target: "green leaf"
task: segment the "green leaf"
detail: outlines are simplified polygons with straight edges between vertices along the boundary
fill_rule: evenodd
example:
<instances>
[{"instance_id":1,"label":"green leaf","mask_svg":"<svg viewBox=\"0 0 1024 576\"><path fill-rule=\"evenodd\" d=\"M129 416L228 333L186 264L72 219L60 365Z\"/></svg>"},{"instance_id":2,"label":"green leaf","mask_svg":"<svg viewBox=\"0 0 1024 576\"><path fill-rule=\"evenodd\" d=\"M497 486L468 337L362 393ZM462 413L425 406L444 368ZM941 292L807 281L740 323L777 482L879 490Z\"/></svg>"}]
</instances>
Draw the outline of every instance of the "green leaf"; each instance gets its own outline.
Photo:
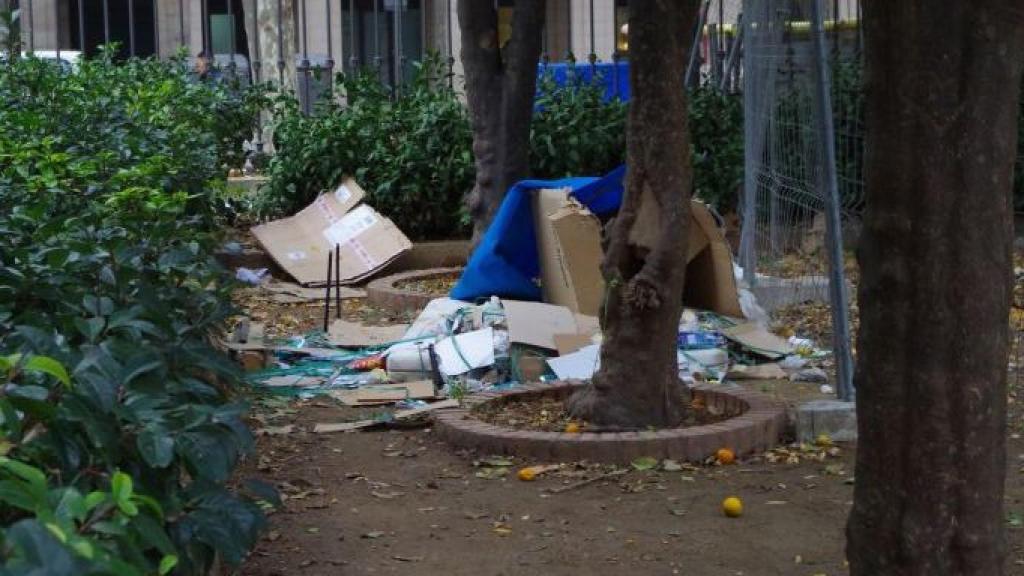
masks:
<instances>
[{"instance_id":1,"label":"green leaf","mask_svg":"<svg viewBox=\"0 0 1024 576\"><path fill-rule=\"evenodd\" d=\"M119 504L130 500L133 493L133 481L130 475L118 471L113 474L111 481L111 493L113 500Z\"/></svg>"},{"instance_id":2,"label":"green leaf","mask_svg":"<svg viewBox=\"0 0 1024 576\"><path fill-rule=\"evenodd\" d=\"M633 461L631 464L634 469L638 471L652 470L658 466L658 459L651 457L640 457Z\"/></svg>"},{"instance_id":3,"label":"green leaf","mask_svg":"<svg viewBox=\"0 0 1024 576\"><path fill-rule=\"evenodd\" d=\"M161 560L159 565L158 572L160 576L165 576L171 572L177 565L179 561L177 555L165 555Z\"/></svg>"},{"instance_id":4,"label":"green leaf","mask_svg":"<svg viewBox=\"0 0 1024 576\"><path fill-rule=\"evenodd\" d=\"M164 430L147 428L140 433L136 440L136 444L142 457L148 465L157 468L165 468L171 463L174 453L174 439L170 436Z\"/></svg>"}]
</instances>

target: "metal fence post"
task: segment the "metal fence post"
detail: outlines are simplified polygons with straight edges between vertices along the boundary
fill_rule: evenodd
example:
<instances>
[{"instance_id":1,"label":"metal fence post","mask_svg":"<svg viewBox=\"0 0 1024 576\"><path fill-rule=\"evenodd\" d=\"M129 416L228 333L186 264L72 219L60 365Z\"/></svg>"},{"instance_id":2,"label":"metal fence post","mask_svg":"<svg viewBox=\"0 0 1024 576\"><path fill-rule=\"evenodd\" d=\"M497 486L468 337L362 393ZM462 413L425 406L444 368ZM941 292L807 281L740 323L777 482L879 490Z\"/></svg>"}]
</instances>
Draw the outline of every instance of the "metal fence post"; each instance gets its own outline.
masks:
<instances>
[{"instance_id":1,"label":"metal fence post","mask_svg":"<svg viewBox=\"0 0 1024 576\"><path fill-rule=\"evenodd\" d=\"M80 51L83 58L86 54L86 45L85 27L84 4L84 0L79 0L78 5L78 17L79 21L78 24L80 40Z\"/></svg>"},{"instance_id":2,"label":"metal fence post","mask_svg":"<svg viewBox=\"0 0 1024 576\"><path fill-rule=\"evenodd\" d=\"M302 48L302 58L300 65L302 72L302 99L301 99L303 111L307 115L311 113L311 100L309 90L309 73L310 63L308 55L307 12L306 0L301 0L301 16L302 24L301 28Z\"/></svg>"},{"instance_id":3,"label":"metal fence post","mask_svg":"<svg viewBox=\"0 0 1024 576\"><path fill-rule=\"evenodd\" d=\"M34 13L32 0L27 0L27 12L28 34L28 51L30 54L34 53L35 37L34 22L33 13Z\"/></svg>"},{"instance_id":4,"label":"metal fence post","mask_svg":"<svg viewBox=\"0 0 1024 576\"><path fill-rule=\"evenodd\" d=\"M446 5L446 30L447 34L448 64L448 78L449 88L454 88L454 67L455 61L453 47L453 37L452 20L451 16L452 8L451 0L447 0Z\"/></svg>"},{"instance_id":5,"label":"metal fence post","mask_svg":"<svg viewBox=\"0 0 1024 576\"><path fill-rule=\"evenodd\" d=\"M278 59L277 64L279 80L279 89L283 91L284 85L284 73L286 65L284 58L284 44L283 21L283 15L282 0L277 0L277 39Z\"/></svg>"},{"instance_id":6,"label":"metal fence post","mask_svg":"<svg viewBox=\"0 0 1024 576\"><path fill-rule=\"evenodd\" d=\"M688 65L685 78L685 86L690 89L699 83L700 61L699 52L704 25L707 19L708 11L710 7L711 0L704 0L703 5L699 13Z\"/></svg>"},{"instance_id":7,"label":"metal fence post","mask_svg":"<svg viewBox=\"0 0 1024 576\"><path fill-rule=\"evenodd\" d=\"M154 28L154 51L156 59L160 59L161 55L160 50L160 41L159 18L159 4L158 0L152 0Z\"/></svg>"},{"instance_id":8,"label":"metal fence post","mask_svg":"<svg viewBox=\"0 0 1024 576\"><path fill-rule=\"evenodd\" d=\"M110 30L109 13L109 9L108 0L103 0L102 4L103 14L104 36L104 47L110 43Z\"/></svg>"},{"instance_id":9,"label":"metal fence post","mask_svg":"<svg viewBox=\"0 0 1024 576\"><path fill-rule=\"evenodd\" d=\"M55 42L55 48L56 58L59 62L61 58L61 41L60 33L61 29L60 22L60 6L59 2L54 2L54 20L55 24L54 28Z\"/></svg>"},{"instance_id":10,"label":"metal fence post","mask_svg":"<svg viewBox=\"0 0 1024 576\"><path fill-rule=\"evenodd\" d=\"M135 57L135 32L134 9L134 0L127 0L128 8L129 36L129 57Z\"/></svg>"},{"instance_id":11,"label":"metal fence post","mask_svg":"<svg viewBox=\"0 0 1024 576\"><path fill-rule=\"evenodd\" d=\"M815 102L818 110L820 143L823 160L821 175L826 209L826 237L830 259L830 278L829 287L832 309L834 348L837 365L838 389L839 398L846 401L853 401L855 394L852 381L853 366L849 340L849 329L848 306L845 281L839 194L836 169L835 134L833 122L826 35L822 11L823 0L812 0L815 83Z\"/></svg>"}]
</instances>

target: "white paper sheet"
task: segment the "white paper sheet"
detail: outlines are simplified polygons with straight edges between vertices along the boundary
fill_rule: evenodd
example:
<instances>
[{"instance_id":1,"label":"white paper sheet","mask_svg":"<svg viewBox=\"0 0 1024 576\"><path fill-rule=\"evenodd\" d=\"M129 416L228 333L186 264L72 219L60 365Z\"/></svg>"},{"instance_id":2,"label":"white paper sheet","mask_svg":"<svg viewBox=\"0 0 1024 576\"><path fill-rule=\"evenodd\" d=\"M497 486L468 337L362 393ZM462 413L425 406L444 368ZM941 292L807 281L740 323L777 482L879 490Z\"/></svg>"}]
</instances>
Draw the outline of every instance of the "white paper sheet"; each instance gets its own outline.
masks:
<instances>
[{"instance_id":1,"label":"white paper sheet","mask_svg":"<svg viewBox=\"0 0 1024 576\"><path fill-rule=\"evenodd\" d=\"M574 379L589 380L600 366L600 345L595 344L582 348L574 353L558 357L551 358L547 361L552 370L560 380Z\"/></svg>"},{"instance_id":2,"label":"white paper sheet","mask_svg":"<svg viewBox=\"0 0 1024 576\"><path fill-rule=\"evenodd\" d=\"M466 373L473 369L493 365L494 361L494 343L493 329L488 327L484 329L457 335L440 341L434 347L439 360L439 368L442 373L448 376L454 376Z\"/></svg>"}]
</instances>

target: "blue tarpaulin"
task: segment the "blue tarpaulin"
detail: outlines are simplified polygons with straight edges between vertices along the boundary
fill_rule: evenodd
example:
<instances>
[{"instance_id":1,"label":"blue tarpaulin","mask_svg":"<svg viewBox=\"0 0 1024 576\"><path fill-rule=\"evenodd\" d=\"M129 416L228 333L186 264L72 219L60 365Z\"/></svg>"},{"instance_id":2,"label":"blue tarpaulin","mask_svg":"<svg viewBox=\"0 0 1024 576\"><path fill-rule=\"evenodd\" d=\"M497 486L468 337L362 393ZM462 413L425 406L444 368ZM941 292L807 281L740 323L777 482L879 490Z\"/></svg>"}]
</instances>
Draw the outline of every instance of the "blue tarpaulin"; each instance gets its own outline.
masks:
<instances>
[{"instance_id":1,"label":"blue tarpaulin","mask_svg":"<svg viewBox=\"0 0 1024 576\"><path fill-rule=\"evenodd\" d=\"M453 299L471 301L493 295L509 299L539 301L543 297L537 280L540 276L540 264L532 206L532 194L539 189L571 188L571 196L599 216L617 211L622 201L625 166L621 166L602 178L585 177L556 180L527 180L519 182L509 190L498 212L477 248L472 255L461 278L450 294Z\"/></svg>"},{"instance_id":2,"label":"blue tarpaulin","mask_svg":"<svg viewBox=\"0 0 1024 576\"><path fill-rule=\"evenodd\" d=\"M623 61L607 63L603 62L589 63L551 63L538 65L538 78L549 74L559 86L564 86L571 81L591 82L596 74L596 83L604 85L604 99L608 101L617 98L623 101L629 101L631 94L629 76L629 61Z\"/></svg>"}]
</instances>

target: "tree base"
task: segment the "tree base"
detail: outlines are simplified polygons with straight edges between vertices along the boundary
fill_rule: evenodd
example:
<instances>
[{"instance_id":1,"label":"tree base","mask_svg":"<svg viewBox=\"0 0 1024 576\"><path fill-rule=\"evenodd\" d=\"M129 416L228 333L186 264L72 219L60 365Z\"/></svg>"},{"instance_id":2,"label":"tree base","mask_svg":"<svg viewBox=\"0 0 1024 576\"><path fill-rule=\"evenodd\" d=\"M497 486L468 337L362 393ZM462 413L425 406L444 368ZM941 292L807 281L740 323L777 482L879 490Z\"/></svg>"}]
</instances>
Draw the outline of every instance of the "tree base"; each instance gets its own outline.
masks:
<instances>
[{"instance_id":1,"label":"tree base","mask_svg":"<svg viewBox=\"0 0 1024 576\"><path fill-rule=\"evenodd\" d=\"M598 374L591 384L573 393L566 401L567 410L575 418L583 420L598 428L606 431L677 427L683 422L687 408L684 399L689 391L677 380L666 384L663 389L668 391L664 400L656 403L661 409L655 411L651 411L652 402L637 395L637 388L626 385L622 382L616 383L608 382L608 377ZM672 388L678 388L678 393L671 393Z\"/></svg>"}]
</instances>

